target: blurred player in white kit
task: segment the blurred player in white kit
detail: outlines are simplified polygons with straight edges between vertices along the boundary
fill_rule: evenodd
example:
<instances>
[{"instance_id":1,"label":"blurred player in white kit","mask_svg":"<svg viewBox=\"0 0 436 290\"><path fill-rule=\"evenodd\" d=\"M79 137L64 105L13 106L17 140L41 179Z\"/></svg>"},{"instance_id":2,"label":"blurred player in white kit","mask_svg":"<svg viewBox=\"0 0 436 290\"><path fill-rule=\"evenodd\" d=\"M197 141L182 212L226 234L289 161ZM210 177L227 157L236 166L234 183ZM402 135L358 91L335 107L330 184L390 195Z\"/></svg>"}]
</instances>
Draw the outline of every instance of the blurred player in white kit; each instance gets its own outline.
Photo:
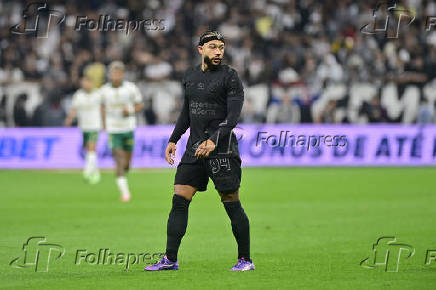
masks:
<instances>
[{"instance_id":1,"label":"blurred player in white kit","mask_svg":"<svg viewBox=\"0 0 436 290\"><path fill-rule=\"evenodd\" d=\"M110 81L101 87L99 91L102 101L102 116L109 139L109 144L112 150L112 154L116 165L117 185L121 195L121 199L124 203L130 201L131 196L126 175L129 170L134 144L134 132L136 125L136 113L143 109L143 100L140 92L138 88L134 83L124 80L124 74L125 70L123 62L118 61L113 61L109 67L109 75Z\"/></svg>"},{"instance_id":2,"label":"blurred player in white kit","mask_svg":"<svg viewBox=\"0 0 436 290\"><path fill-rule=\"evenodd\" d=\"M101 104L101 98L91 79L84 75L81 80L81 87L73 96L72 103L72 107L65 121L65 126L71 126L74 119L77 117L78 121L78 127L82 130L83 146L85 153L85 165L83 171L83 178L93 185L100 181L100 174L97 162L97 158L96 147L100 130L102 129Z\"/></svg>"}]
</instances>

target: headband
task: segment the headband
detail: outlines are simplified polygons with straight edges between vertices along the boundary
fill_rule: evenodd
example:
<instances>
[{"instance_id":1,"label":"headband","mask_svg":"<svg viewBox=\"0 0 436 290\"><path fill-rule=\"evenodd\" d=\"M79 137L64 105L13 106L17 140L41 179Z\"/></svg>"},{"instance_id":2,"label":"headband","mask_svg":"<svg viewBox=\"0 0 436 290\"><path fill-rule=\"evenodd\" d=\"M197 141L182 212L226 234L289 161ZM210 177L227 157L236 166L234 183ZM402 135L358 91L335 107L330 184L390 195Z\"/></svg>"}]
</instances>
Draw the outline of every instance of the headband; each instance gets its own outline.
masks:
<instances>
[{"instance_id":1,"label":"headband","mask_svg":"<svg viewBox=\"0 0 436 290\"><path fill-rule=\"evenodd\" d=\"M214 40L218 40L223 42L224 43L225 43L224 38L221 33L217 32L207 32L209 33L205 33L202 37L201 35L198 45L201 46L210 41Z\"/></svg>"}]
</instances>

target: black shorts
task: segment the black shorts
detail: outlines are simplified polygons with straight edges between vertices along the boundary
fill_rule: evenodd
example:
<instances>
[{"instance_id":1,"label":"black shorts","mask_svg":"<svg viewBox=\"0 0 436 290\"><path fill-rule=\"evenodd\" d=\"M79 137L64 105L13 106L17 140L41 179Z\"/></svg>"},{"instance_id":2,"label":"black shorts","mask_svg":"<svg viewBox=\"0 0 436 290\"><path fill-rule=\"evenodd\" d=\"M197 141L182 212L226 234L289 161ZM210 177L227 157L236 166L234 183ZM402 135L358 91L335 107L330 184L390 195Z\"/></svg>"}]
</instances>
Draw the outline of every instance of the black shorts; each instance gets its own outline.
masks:
<instances>
[{"instance_id":1,"label":"black shorts","mask_svg":"<svg viewBox=\"0 0 436 290\"><path fill-rule=\"evenodd\" d=\"M241 180L241 159L238 157L228 157L226 158L218 158L202 159L198 160L194 163L184 163L182 162L178 165L176 174L174 184L185 185L189 185L194 187L199 191L206 191L208 183L210 177L214 183L216 191L227 193L233 193L239 189Z\"/></svg>"}]
</instances>

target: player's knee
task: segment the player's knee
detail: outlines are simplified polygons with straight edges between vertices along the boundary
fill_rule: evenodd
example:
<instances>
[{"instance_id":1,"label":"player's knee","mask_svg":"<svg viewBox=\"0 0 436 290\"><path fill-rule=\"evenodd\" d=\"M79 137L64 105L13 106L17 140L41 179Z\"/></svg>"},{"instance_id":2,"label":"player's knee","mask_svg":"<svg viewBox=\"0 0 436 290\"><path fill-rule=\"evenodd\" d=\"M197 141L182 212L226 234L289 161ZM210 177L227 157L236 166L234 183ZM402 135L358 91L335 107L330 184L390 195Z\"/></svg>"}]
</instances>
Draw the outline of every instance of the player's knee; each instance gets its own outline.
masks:
<instances>
[{"instance_id":1,"label":"player's knee","mask_svg":"<svg viewBox=\"0 0 436 290\"><path fill-rule=\"evenodd\" d=\"M174 192L175 194L183 197L188 200L192 200L192 199L196 192L196 190L194 187L187 185L181 185L177 184L175 185L174 186Z\"/></svg>"},{"instance_id":2,"label":"player's knee","mask_svg":"<svg viewBox=\"0 0 436 290\"><path fill-rule=\"evenodd\" d=\"M123 176L124 176L126 172L124 168L121 166L117 166L116 171L116 173L118 177Z\"/></svg>"},{"instance_id":3,"label":"player's knee","mask_svg":"<svg viewBox=\"0 0 436 290\"><path fill-rule=\"evenodd\" d=\"M96 146L95 142L88 142L87 146L86 144L87 151L91 152L95 152L96 150Z\"/></svg>"},{"instance_id":4,"label":"player's knee","mask_svg":"<svg viewBox=\"0 0 436 290\"><path fill-rule=\"evenodd\" d=\"M238 201L239 199L239 192L237 191L225 191L223 192L219 192L221 199L222 202L229 202Z\"/></svg>"}]
</instances>

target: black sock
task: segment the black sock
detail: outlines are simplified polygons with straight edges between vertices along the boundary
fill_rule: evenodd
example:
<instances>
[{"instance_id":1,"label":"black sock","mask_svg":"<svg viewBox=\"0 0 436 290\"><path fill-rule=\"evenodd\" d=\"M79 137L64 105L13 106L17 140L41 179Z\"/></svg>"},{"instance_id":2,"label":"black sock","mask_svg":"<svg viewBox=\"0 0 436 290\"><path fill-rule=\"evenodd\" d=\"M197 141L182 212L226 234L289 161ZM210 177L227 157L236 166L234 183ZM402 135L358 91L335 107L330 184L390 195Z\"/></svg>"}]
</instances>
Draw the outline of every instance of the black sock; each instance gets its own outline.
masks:
<instances>
[{"instance_id":1,"label":"black sock","mask_svg":"<svg viewBox=\"0 0 436 290\"><path fill-rule=\"evenodd\" d=\"M232 202L223 202L226 211L231 221L232 229L234 235L238 245L238 259L243 258L248 261L251 261L250 256L250 247L249 224L249 220L242 207L240 201L234 201Z\"/></svg>"},{"instance_id":2,"label":"black sock","mask_svg":"<svg viewBox=\"0 0 436 290\"><path fill-rule=\"evenodd\" d=\"M173 262L177 261L177 255L181 240L183 237L186 231L188 219L188 210L190 201L181 196L174 194L172 202L172 208L169 214L167 225L167 241L166 254L168 259Z\"/></svg>"}]
</instances>

